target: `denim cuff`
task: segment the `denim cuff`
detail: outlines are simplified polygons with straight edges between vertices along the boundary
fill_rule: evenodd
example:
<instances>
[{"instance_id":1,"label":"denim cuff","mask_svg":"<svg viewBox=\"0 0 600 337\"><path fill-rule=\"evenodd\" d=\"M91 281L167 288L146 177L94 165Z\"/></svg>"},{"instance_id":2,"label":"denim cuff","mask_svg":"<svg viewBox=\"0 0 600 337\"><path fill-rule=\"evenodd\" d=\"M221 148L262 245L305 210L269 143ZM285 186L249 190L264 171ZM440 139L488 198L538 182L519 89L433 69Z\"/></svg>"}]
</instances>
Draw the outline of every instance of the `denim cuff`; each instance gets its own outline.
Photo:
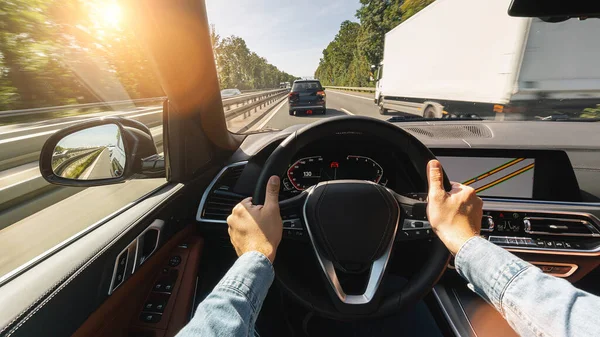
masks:
<instances>
[{"instance_id":1,"label":"denim cuff","mask_svg":"<svg viewBox=\"0 0 600 337\"><path fill-rule=\"evenodd\" d=\"M248 301L255 313L261 308L263 302L274 279L274 269L271 263L265 255L256 251L252 251L242 254L218 284L215 289L222 288L233 291L245 297Z\"/></svg>"},{"instance_id":2,"label":"denim cuff","mask_svg":"<svg viewBox=\"0 0 600 337\"><path fill-rule=\"evenodd\" d=\"M490 302L499 310L502 312L502 299L507 288L514 279L514 278L531 265L502 248L495 245L480 237L473 237L465 242L458 252L455 259L456 271L472 285L473 290Z\"/></svg>"}]
</instances>

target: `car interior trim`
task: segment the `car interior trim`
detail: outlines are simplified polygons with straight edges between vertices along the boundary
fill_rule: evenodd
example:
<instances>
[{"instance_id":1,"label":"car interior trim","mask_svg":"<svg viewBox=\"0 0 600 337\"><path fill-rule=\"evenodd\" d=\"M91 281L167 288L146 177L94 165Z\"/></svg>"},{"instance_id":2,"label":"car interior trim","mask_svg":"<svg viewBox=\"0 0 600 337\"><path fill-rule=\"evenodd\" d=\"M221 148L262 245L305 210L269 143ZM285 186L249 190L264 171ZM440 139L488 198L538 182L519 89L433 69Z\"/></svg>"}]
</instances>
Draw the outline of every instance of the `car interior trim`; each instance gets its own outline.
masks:
<instances>
[{"instance_id":1,"label":"car interior trim","mask_svg":"<svg viewBox=\"0 0 600 337\"><path fill-rule=\"evenodd\" d=\"M116 217L157 191L165 187L166 184L164 184L135 200L129 203L91 225L42 253L10 272L1 277L0 278L0 287L9 282L23 273L67 246L83 237L105 223Z\"/></svg>"},{"instance_id":2,"label":"car interior trim","mask_svg":"<svg viewBox=\"0 0 600 337\"><path fill-rule=\"evenodd\" d=\"M432 292L446 320L450 326L452 330L457 337L461 337L465 336L465 335L461 333L456 325L444 303L442 300L441 295L439 292L438 287L440 286L436 286L432 288ZM471 336L471 334L467 332L467 336ZM475 332L473 331L474 336L476 336ZM469 325L471 325L470 322Z\"/></svg>"},{"instance_id":3,"label":"car interior trim","mask_svg":"<svg viewBox=\"0 0 600 337\"><path fill-rule=\"evenodd\" d=\"M558 201L535 200L525 199L519 199L501 198L485 197L481 197L482 201L499 202L517 203L538 204L558 205L573 206L577 206L581 207L583 206L596 207L600 207L600 203L586 202L580 202Z\"/></svg>"},{"instance_id":4,"label":"car interior trim","mask_svg":"<svg viewBox=\"0 0 600 337\"><path fill-rule=\"evenodd\" d=\"M110 295L121 285L125 282L125 276L130 265L135 265L135 258L133 259L133 263L130 261L132 256L137 253L137 240L134 240L133 242L120 252L115 260L111 281L108 292L108 295ZM118 275L119 263L123 254L127 254L122 274L120 280L118 280Z\"/></svg>"},{"instance_id":5,"label":"car interior trim","mask_svg":"<svg viewBox=\"0 0 600 337\"><path fill-rule=\"evenodd\" d=\"M101 255L112 247L121 238L138 223L144 219L144 215L154 211L162 205L183 188L184 184L166 184L153 191L155 193L139 201L117 218L110 219L94 230L45 260L26 270L16 278L0 287L0 303L11 303L11 306L0 312L0 325L6 330L0 330L0 334L10 329L10 333L14 332L37 312Z\"/></svg>"},{"instance_id":6,"label":"car interior trim","mask_svg":"<svg viewBox=\"0 0 600 337\"><path fill-rule=\"evenodd\" d=\"M156 219L136 238L137 248L135 252L135 257L134 262L131 273L134 273L158 248L160 242L162 229L165 224L165 220ZM145 234L151 230L157 230L157 237L153 249L145 256L144 260L140 262L139 258L140 250L143 249L143 243L142 238L144 238Z\"/></svg>"},{"instance_id":7,"label":"car interior trim","mask_svg":"<svg viewBox=\"0 0 600 337\"><path fill-rule=\"evenodd\" d=\"M401 209L397 202L398 214L392 237L388 246L385 250L384 254L372 263L367 284L363 295L349 295L345 294L338 278L332 261L323 256L317 247L307 219L307 205L311 194L319 184L310 187L307 191L308 195L303 206L303 216L306 222L306 227L312 246L320 265L324 272L326 277L337 296L344 304L367 304L372 300L376 293L382 280L384 274L389 260L397 232L400 219ZM376 183L365 181L358 181L346 180L345 183L367 183L374 184ZM393 195L386 187L386 191Z\"/></svg>"},{"instance_id":8,"label":"car interior trim","mask_svg":"<svg viewBox=\"0 0 600 337\"><path fill-rule=\"evenodd\" d=\"M216 223L226 223L226 221L224 220L207 219L202 217L202 211L204 208L206 201L214 186L224 173L230 168L245 165L249 162L247 161L242 161L233 163L227 165L217 173L217 174L206 188L201 199L196 216L196 220L198 221Z\"/></svg>"},{"instance_id":9,"label":"car interior trim","mask_svg":"<svg viewBox=\"0 0 600 337\"><path fill-rule=\"evenodd\" d=\"M572 249L562 249L558 250L553 248L543 248L535 247L537 248L524 247L514 248L514 246L498 245L512 252L532 253L547 254L564 255L587 256L600 256L600 244L594 248L585 250L581 249L576 250ZM535 210L529 209L511 209L504 207L488 206L484 205L483 211L518 212L545 213L550 214L579 216L587 218L592 223L596 225L594 229L598 230L597 227L600 226L600 220L594 215L589 213L568 211ZM559 235L556 233L552 233L549 235Z\"/></svg>"},{"instance_id":10,"label":"car interior trim","mask_svg":"<svg viewBox=\"0 0 600 337\"><path fill-rule=\"evenodd\" d=\"M557 273L551 272L547 273L547 274L558 277L565 278L569 277L577 271L579 267L577 264L567 263L550 262L534 261L528 261L532 264L538 267L545 266L550 266L555 267L553 266L564 267L568 267L572 268L568 271L564 273Z\"/></svg>"},{"instance_id":11,"label":"car interior trim","mask_svg":"<svg viewBox=\"0 0 600 337\"><path fill-rule=\"evenodd\" d=\"M554 235L561 236L568 236L591 237L599 237L600 233L597 228L593 226L590 222L584 220L570 219L553 218L535 217L525 217L523 220L524 222L528 220L548 220L546 219L575 223L581 223L593 233L588 234L584 233L577 233L573 234L567 233L554 233L541 231L537 231L529 229L525 225L525 232L528 234Z\"/></svg>"},{"instance_id":12,"label":"car interior trim","mask_svg":"<svg viewBox=\"0 0 600 337\"><path fill-rule=\"evenodd\" d=\"M457 302L459 308L462 314L465 318L470 328L473 333L473 336L477 337L478 336L468 315L467 314L461 301L455 289L453 287L452 292L452 294L455 298Z\"/></svg>"}]
</instances>

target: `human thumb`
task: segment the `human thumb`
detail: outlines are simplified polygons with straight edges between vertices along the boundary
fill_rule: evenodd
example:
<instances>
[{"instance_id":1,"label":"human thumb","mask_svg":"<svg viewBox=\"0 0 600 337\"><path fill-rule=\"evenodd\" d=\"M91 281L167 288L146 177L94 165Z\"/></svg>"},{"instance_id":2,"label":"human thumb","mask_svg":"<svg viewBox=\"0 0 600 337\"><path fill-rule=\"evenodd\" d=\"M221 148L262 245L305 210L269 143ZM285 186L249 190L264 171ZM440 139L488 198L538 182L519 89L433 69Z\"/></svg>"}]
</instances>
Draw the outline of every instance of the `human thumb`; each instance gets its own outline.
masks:
<instances>
[{"instance_id":1,"label":"human thumb","mask_svg":"<svg viewBox=\"0 0 600 337\"><path fill-rule=\"evenodd\" d=\"M445 192L443 180L443 170L441 164L438 160L432 160L428 162L427 168L428 184L429 188L428 192L429 200L445 195Z\"/></svg>"},{"instance_id":2,"label":"human thumb","mask_svg":"<svg viewBox=\"0 0 600 337\"><path fill-rule=\"evenodd\" d=\"M271 176L267 184L266 191L265 202L265 206L279 205L278 204L279 200L278 198L280 187L280 180L278 176Z\"/></svg>"}]
</instances>

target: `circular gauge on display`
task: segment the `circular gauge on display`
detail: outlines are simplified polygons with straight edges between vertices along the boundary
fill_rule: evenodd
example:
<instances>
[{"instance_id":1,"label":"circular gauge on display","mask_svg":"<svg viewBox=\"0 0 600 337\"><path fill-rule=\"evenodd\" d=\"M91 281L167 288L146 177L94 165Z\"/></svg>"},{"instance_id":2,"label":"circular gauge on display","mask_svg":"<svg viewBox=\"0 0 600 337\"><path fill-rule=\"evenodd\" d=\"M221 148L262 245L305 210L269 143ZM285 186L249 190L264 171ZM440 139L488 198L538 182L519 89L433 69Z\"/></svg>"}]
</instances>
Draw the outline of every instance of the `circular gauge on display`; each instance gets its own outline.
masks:
<instances>
[{"instance_id":1,"label":"circular gauge on display","mask_svg":"<svg viewBox=\"0 0 600 337\"><path fill-rule=\"evenodd\" d=\"M323 169L324 159L320 156L314 156L299 159L288 169L287 174L290 183L298 190L303 190L321 181L321 176Z\"/></svg>"},{"instance_id":2,"label":"circular gauge on display","mask_svg":"<svg viewBox=\"0 0 600 337\"><path fill-rule=\"evenodd\" d=\"M381 166L371 158L357 155L347 155L345 162L340 163L335 179L344 179L365 180L379 183L383 176L383 170Z\"/></svg>"},{"instance_id":3,"label":"circular gauge on display","mask_svg":"<svg viewBox=\"0 0 600 337\"><path fill-rule=\"evenodd\" d=\"M365 180L380 183L383 176L383 169L379 164L370 158L363 156L351 155L338 159L334 158L325 160L322 156L315 156L303 158L296 161L287 171L287 180L296 190L301 191L322 181L346 179L361 180Z\"/></svg>"}]
</instances>

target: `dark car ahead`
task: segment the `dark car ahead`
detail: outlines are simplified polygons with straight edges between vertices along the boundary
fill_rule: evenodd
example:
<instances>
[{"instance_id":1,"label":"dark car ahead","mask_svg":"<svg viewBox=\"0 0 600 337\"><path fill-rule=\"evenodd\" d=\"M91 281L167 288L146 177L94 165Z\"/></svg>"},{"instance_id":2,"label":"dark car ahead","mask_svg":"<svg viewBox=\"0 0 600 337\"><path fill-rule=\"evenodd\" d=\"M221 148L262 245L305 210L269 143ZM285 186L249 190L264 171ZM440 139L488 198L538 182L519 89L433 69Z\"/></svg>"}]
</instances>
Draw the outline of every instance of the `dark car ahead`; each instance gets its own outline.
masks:
<instances>
[{"instance_id":1,"label":"dark car ahead","mask_svg":"<svg viewBox=\"0 0 600 337\"><path fill-rule=\"evenodd\" d=\"M293 115L299 112L303 112L307 114L313 114L317 113L326 114L326 97L324 89L318 80L298 80L294 82L288 98L289 108L289 114Z\"/></svg>"}]
</instances>

